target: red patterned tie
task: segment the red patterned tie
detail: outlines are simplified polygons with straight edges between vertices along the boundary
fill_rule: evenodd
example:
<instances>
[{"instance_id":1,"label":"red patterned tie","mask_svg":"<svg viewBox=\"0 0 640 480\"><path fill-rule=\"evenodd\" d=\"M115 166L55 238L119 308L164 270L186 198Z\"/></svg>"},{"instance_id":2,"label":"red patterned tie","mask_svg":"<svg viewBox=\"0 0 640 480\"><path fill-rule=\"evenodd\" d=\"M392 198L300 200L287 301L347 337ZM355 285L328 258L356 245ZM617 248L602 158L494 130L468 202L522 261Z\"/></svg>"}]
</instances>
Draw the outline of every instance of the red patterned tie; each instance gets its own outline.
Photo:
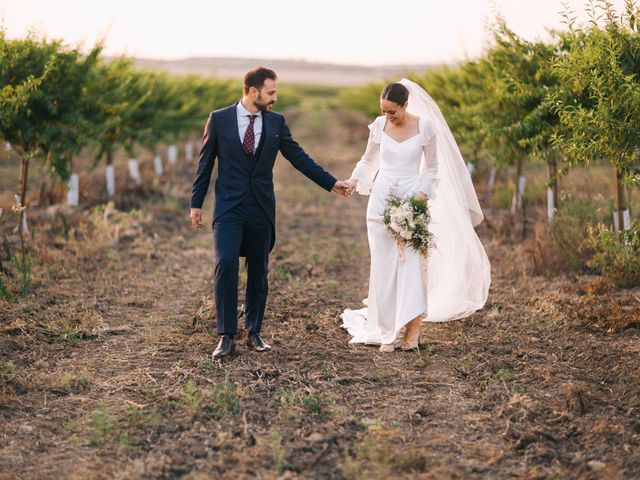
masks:
<instances>
[{"instance_id":1,"label":"red patterned tie","mask_svg":"<svg viewBox=\"0 0 640 480\"><path fill-rule=\"evenodd\" d=\"M255 119L258 115L250 115L250 122L245 133L243 141L243 147L246 154L253 157L255 144L254 125Z\"/></svg>"}]
</instances>

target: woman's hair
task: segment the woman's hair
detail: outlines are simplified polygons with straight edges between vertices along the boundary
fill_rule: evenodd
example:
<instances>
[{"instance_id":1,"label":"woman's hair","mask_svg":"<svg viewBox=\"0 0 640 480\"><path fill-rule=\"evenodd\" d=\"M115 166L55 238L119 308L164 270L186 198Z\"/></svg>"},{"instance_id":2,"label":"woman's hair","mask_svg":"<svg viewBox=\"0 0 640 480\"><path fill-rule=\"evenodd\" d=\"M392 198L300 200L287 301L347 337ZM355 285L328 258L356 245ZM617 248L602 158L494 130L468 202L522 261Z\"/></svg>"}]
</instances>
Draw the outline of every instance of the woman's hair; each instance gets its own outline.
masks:
<instances>
[{"instance_id":1,"label":"woman's hair","mask_svg":"<svg viewBox=\"0 0 640 480\"><path fill-rule=\"evenodd\" d=\"M409 91L403 84L399 83L391 83L384 88L381 94L381 99L385 100L390 101L399 105L402 106L408 101L409 95Z\"/></svg>"}]
</instances>

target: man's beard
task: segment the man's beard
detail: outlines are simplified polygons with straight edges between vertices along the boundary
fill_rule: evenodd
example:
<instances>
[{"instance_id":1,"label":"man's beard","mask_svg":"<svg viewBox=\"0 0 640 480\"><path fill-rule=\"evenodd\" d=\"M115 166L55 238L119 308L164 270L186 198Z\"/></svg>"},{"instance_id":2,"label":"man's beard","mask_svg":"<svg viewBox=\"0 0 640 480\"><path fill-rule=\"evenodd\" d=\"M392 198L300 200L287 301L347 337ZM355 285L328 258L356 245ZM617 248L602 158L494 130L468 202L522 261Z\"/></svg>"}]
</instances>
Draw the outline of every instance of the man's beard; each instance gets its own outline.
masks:
<instances>
[{"instance_id":1,"label":"man's beard","mask_svg":"<svg viewBox=\"0 0 640 480\"><path fill-rule=\"evenodd\" d=\"M255 100L254 105L259 111L264 112L269 110L270 108L275 102L273 102L266 104L260 101L256 101Z\"/></svg>"}]
</instances>

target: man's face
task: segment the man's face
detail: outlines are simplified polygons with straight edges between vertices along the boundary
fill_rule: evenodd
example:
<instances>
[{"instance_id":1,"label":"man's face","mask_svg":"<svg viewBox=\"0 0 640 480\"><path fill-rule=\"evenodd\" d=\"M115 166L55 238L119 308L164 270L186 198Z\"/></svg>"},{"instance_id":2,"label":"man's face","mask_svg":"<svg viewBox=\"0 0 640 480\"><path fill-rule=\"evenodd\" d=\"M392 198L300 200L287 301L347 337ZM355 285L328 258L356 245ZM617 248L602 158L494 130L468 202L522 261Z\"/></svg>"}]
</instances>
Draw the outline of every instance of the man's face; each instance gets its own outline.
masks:
<instances>
[{"instance_id":1,"label":"man's face","mask_svg":"<svg viewBox=\"0 0 640 480\"><path fill-rule=\"evenodd\" d=\"M254 105L261 111L266 111L271 110L272 106L277 100L277 84L275 80L270 79L266 79L263 84L262 89L258 91L257 97L254 101Z\"/></svg>"}]
</instances>

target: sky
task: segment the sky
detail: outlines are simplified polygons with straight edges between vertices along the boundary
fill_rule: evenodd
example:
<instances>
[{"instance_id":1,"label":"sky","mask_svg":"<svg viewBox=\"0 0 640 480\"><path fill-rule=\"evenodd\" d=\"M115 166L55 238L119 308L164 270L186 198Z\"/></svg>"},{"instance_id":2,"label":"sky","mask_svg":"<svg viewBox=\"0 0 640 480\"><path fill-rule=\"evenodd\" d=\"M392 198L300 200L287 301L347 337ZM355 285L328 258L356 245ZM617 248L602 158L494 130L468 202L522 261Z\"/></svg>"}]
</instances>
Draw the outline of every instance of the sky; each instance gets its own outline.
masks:
<instances>
[{"instance_id":1,"label":"sky","mask_svg":"<svg viewBox=\"0 0 640 480\"><path fill-rule=\"evenodd\" d=\"M500 12L511 29L527 39L546 38L548 28L562 28L560 11L564 8L559 0L210 0L0 0L0 15L9 38L21 37L34 30L50 38L59 38L74 46L82 44L88 47L104 38L105 54L161 59L177 59L196 56L289 59L345 64L372 65L450 63L479 56L487 41L487 26ZM586 19L585 0L566 0L580 21ZM623 10L624 0L612 0L619 11Z\"/></svg>"}]
</instances>

